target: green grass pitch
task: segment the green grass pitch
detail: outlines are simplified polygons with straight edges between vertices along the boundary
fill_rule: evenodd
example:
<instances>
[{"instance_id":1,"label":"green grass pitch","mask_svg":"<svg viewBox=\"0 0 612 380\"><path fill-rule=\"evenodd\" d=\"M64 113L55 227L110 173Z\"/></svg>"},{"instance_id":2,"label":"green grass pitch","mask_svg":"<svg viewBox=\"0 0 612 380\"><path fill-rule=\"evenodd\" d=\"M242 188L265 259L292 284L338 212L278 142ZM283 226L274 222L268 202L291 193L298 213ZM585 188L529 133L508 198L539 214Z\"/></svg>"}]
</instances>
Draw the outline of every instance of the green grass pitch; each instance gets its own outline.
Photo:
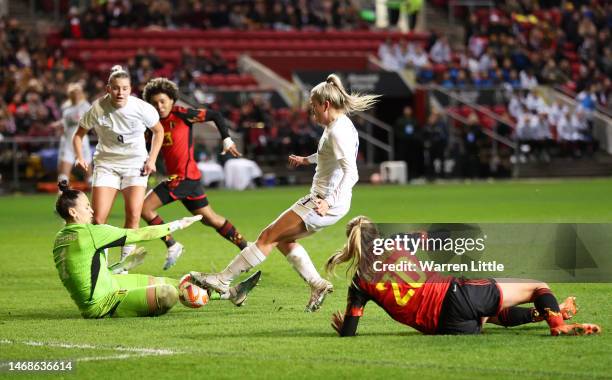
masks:
<instances>
[{"instance_id":1,"label":"green grass pitch","mask_svg":"<svg viewBox=\"0 0 612 380\"><path fill-rule=\"evenodd\" d=\"M51 251L54 234L61 226L61 220L53 214L54 196L18 196L0 197L0 360L77 359L75 371L64 378L277 378L452 378L456 379L545 378L590 379L612 377L610 358L612 347L611 284L553 284L553 289L560 299L574 294L581 309L575 320L601 324L605 332L600 336L551 338L544 323L510 329L488 326L482 336L425 336L390 319L375 303L367 306L356 338L338 338L330 327L330 313L345 306L347 282L343 277L334 279L336 290L316 314L302 312L310 291L277 251L261 267L264 276L244 307L237 308L227 302L213 302L197 311L178 306L165 316L153 318L82 320L56 274ZM351 216L366 214L378 222L612 222L612 180L574 180L570 181L509 182L393 187L356 186L350 214L336 225L302 241L319 269L326 258L344 243L344 226ZM309 189L302 187L235 192L209 191L212 208L230 219L248 239L256 239L256 234ZM177 265L167 272L161 270L166 252L161 241L146 243L150 257L134 272L178 277L189 270L220 270L238 251L209 228L197 225L175 235L188 249ZM181 204L175 204L159 210L166 222L185 215ZM122 203L119 197L109 224L121 225L123 220ZM15 375L0 371L0 377L27 378L34 374Z\"/></svg>"}]
</instances>

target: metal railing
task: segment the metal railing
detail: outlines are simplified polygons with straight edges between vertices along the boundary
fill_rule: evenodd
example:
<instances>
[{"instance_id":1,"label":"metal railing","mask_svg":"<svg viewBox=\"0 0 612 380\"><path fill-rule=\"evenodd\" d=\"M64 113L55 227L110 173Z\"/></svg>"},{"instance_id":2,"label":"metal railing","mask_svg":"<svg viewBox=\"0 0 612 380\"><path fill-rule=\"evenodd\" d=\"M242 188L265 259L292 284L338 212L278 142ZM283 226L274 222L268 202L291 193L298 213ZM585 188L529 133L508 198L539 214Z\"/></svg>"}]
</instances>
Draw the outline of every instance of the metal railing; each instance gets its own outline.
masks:
<instances>
[{"instance_id":1,"label":"metal railing","mask_svg":"<svg viewBox=\"0 0 612 380\"><path fill-rule=\"evenodd\" d=\"M496 121L497 123L510 126L514 129L516 124L510 119L502 117L486 108L465 99L455 94L440 86L431 86L434 90L442 93L450 99L451 99L451 104L455 106L459 103L466 105L478 112ZM486 134L490 133L490 137L501 143L510 147L516 150L516 143L509 139L493 131L487 130ZM461 118L467 121L468 120L462 117ZM483 128L484 131L487 128Z\"/></svg>"},{"instance_id":2,"label":"metal railing","mask_svg":"<svg viewBox=\"0 0 612 380\"><path fill-rule=\"evenodd\" d=\"M575 100L577 96L575 92L564 89L562 86L554 86L554 90L561 94L565 95L566 96ZM612 109L603 106L599 104L596 105L596 110L601 113L608 117L612 118Z\"/></svg>"},{"instance_id":3,"label":"metal railing","mask_svg":"<svg viewBox=\"0 0 612 380\"><path fill-rule=\"evenodd\" d=\"M372 116L364 112L357 112L354 114L367 122L366 129L365 131L358 128L359 137L363 139L367 143L366 147L368 163L373 165L374 161L374 146L386 152L388 161L392 161L394 158L394 132L391 126ZM386 133L387 138L387 142L384 142L374 136L374 131L372 127L373 126L380 129Z\"/></svg>"},{"instance_id":4,"label":"metal railing","mask_svg":"<svg viewBox=\"0 0 612 380\"><path fill-rule=\"evenodd\" d=\"M452 110L448 109L448 106L455 106L458 104L463 104L480 113L494 120L498 124L507 125L514 128L515 124L512 120L501 117L488 109L466 99L440 86L430 86L430 89L443 93L448 99L450 104L445 107L439 106L440 110L446 117L468 126L471 122L465 117ZM495 166L499 155L499 144L509 147L513 152L513 156L517 155L519 144L514 140L500 134L493 130L486 128L480 128L480 131L491 140L491 160L489 163L491 167ZM515 160L512 164L512 176L518 178L520 169L519 161ZM437 99L434 95L432 99Z\"/></svg>"}]
</instances>

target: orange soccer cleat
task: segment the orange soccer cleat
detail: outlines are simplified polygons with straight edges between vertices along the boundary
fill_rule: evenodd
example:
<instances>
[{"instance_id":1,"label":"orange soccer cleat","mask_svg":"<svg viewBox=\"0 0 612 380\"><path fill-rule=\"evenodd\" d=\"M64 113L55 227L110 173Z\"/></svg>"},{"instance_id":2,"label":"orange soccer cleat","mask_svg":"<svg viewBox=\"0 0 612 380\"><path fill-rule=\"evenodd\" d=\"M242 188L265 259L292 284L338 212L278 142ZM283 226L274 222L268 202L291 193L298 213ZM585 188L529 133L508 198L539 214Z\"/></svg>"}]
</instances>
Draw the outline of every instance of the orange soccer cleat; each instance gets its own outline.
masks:
<instances>
[{"instance_id":1,"label":"orange soccer cleat","mask_svg":"<svg viewBox=\"0 0 612 380\"><path fill-rule=\"evenodd\" d=\"M564 320L568 320L572 318L578 311L575 301L576 297L570 296L565 299L564 302L559 305L560 312ZM540 322L544 320L544 316L540 315L534 308L533 322Z\"/></svg>"},{"instance_id":2,"label":"orange soccer cleat","mask_svg":"<svg viewBox=\"0 0 612 380\"><path fill-rule=\"evenodd\" d=\"M583 323L575 323L571 324L565 324L557 327L551 328L551 336L568 335L587 335L598 334L602 331L601 327L595 324Z\"/></svg>"}]
</instances>

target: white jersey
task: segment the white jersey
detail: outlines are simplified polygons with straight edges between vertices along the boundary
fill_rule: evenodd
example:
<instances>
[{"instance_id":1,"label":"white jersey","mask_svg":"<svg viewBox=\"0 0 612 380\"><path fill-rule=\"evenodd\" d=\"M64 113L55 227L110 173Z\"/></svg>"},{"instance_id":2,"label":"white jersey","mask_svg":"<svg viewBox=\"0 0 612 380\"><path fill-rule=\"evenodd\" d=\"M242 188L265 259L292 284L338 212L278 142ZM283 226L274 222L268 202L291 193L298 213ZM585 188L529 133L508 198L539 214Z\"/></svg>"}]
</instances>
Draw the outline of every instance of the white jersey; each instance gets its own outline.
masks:
<instances>
[{"instance_id":1,"label":"white jersey","mask_svg":"<svg viewBox=\"0 0 612 380\"><path fill-rule=\"evenodd\" d=\"M63 132L63 137L71 142L74 134L76 130L79 125L79 121L82 117L89 109L91 106L87 100L84 100L79 103L73 106L69 101L65 106L62 107L62 123L64 131Z\"/></svg>"},{"instance_id":2,"label":"white jersey","mask_svg":"<svg viewBox=\"0 0 612 380\"><path fill-rule=\"evenodd\" d=\"M60 161L66 162L72 164L76 159L72 144L72 140L75 132L79 124L79 121L83 115L87 112L90 107L90 103L84 100L73 106L68 100L62 108L62 118L63 132L60 138L59 150L58 155ZM88 136L86 135L83 139L83 144L82 149L83 157L87 162L91 162L91 153Z\"/></svg>"},{"instance_id":3,"label":"white jersey","mask_svg":"<svg viewBox=\"0 0 612 380\"><path fill-rule=\"evenodd\" d=\"M110 94L96 100L80 121L79 126L88 130L94 128L98 137L98 142L94 156L94 164L99 165L110 165L121 168L141 168L148 157L144 135L145 129L154 127L159 121L158 113L152 105L136 97L129 96L126 105L117 109L111 105Z\"/></svg>"},{"instance_id":4,"label":"white jersey","mask_svg":"<svg viewBox=\"0 0 612 380\"><path fill-rule=\"evenodd\" d=\"M358 133L350 119L346 115L342 115L331 125L326 127L319 143L316 157L317 165L310 193L326 200L331 208L349 206L352 195L352 188L358 180L358 174L356 161L359 143Z\"/></svg>"}]
</instances>

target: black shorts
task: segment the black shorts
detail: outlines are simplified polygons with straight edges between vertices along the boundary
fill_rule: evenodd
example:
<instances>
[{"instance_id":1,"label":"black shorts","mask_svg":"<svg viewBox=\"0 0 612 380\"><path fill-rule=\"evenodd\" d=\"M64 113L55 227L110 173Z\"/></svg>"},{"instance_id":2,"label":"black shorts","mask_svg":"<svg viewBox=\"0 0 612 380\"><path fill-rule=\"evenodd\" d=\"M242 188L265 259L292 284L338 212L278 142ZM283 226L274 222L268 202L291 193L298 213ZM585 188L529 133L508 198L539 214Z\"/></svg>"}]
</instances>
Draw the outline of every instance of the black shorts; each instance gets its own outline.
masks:
<instances>
[{"instance_id":1,"label":"black shorts","mask_svg":"<svg viewBox=\"0 0 612 380\"><path fill-rule=\"evenodd\" d=\"M170 203L177 200L180 200L188 210L193 211L199 209L208 205L207 196L199 180L181 179L169 179L156 186L153 191L157 194L163 205Z\"/></svg>"},{"instance_id":2,"label":"black shorts","mask_svg":"<svg viewBox=\"0 0 612 380\"><path fill-rule=\"evenodd\" d=\"M483 317L489 317L497 315L501 306L502 298L500 291L494 279L480 279L468 280L460 278L456 278L451 283L443 302L439 319L437 334L477 334L481 332L482 323L481 322Z\"/></svg>"}]
</instances>

